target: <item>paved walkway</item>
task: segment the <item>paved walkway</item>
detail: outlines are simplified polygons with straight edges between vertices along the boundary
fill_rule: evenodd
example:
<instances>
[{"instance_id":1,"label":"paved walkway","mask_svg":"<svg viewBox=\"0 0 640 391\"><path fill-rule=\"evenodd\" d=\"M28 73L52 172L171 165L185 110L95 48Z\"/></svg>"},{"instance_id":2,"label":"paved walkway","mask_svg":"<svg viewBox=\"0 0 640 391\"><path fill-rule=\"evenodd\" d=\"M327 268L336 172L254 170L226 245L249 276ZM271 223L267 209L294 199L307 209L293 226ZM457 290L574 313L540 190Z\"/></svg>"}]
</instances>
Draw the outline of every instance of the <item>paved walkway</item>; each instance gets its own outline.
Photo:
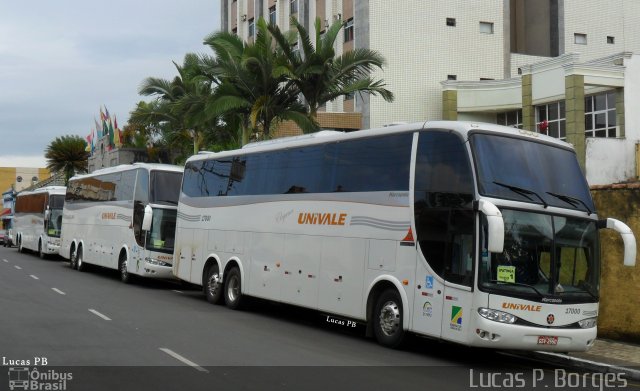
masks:
<instances>
[{"instance_id":1,"label":"paved walkway","mask_svg":"<svg viewBox=\"0 0 640 391\"><path fill-rule=\"evenodd\" d=\"M624 343L608 340L598 339L590 350L586 352L576 353L569 353L570 356L588 360L638 369L640 369L640 345L628 343Z\"/></svg>"}]
</instances>

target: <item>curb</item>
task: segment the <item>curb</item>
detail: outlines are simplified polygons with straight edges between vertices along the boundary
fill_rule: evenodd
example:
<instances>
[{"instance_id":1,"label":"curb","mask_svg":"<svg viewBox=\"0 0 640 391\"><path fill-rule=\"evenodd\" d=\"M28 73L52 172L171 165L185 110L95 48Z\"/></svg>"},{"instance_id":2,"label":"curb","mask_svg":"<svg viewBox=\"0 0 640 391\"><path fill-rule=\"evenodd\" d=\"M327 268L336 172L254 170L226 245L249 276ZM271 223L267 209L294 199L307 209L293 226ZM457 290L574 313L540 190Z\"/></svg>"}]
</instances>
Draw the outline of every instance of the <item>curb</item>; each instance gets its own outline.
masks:
<instances>
[{"instance_id":1,"label":"curb","mask_svg":"<svg viewBox=\"0 0 640 391\"><path fill-rule=\"evenodd\" d=\"M560 353L534 351L526 354L515 354L521 357L524 357L542 362L567 366L595 372L608 373L620 373L624 374L625 378L636 381L640 380L640 370L584 359L570 356Z\"/></svg>"}]
</instances>

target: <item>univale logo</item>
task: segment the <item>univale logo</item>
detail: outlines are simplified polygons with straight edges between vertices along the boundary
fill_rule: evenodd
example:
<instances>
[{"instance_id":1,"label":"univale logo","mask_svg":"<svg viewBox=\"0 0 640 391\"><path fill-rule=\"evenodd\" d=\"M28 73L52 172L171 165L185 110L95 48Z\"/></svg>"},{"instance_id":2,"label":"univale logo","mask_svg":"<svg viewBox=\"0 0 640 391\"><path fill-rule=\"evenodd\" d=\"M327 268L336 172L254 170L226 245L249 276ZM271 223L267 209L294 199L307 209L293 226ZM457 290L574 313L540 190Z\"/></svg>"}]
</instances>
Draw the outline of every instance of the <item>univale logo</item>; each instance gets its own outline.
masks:
<instances>
[{"instance_id":1,"label":"univale logo","mask_svg":"<svg viewBox=\"0 0 640 391\"><path fill-rule=\"evenodd\" d=\"M501 304L503 309L517 310L535 312L539 312L543 309L541 305L523 304L511 303L505 302Z\"/></svg>"},{"instance_id":2,"label":"univale logo","mask_svg":"<svg viewBox=\"0 0 640 391\"><path fill-rule=\"evenodd\" d=\"M308 213L300 212L298 218L298 224L330 225L345 225L347 214L345 213Z\"/></svg>"}]
</instances>

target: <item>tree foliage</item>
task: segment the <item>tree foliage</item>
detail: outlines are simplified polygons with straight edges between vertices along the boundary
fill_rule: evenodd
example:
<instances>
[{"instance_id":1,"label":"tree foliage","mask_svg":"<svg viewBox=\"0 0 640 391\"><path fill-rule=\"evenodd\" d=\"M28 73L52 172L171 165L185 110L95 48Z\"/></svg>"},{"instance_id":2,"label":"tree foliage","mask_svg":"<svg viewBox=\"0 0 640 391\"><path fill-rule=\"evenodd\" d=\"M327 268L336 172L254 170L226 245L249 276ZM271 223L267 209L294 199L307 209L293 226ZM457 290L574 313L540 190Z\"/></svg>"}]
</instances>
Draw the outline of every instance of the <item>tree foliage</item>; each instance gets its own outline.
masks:
<instances>
[{"instance_id":1,"label":"tree foliage","mask_svg":"<svg viewBox=\"0 0 640 391\"><path fill-rule=\"evenodd\" d=\"M47 168L54 172L65 172L65 184L75 173L85 173L87 170L89 152L85 150L87 145L85 140L79 136L75 135L62 136L57 137L49 144L45 150L45 157L47 160Z\"/></svg>"}]
</instances>

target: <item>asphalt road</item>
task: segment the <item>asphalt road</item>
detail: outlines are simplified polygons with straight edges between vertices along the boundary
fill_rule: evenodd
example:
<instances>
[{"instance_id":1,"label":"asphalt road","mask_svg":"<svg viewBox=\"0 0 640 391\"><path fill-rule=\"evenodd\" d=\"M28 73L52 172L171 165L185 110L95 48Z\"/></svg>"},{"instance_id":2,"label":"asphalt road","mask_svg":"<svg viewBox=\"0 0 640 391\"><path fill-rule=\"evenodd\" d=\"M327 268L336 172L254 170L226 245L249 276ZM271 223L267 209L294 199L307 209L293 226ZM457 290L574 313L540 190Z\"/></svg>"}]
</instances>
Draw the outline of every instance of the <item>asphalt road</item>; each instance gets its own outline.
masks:
<instances>
[{"instance_id":1,"label":"asphalt road","mask_svg":"<svg viewBox=\"0 0 640 391\"><path fill-rule=\"evenodd\" d=\"M19 254L15 248L0 248L0 353L3 369L0 374L0 391L21 366L50 376L36 381L70 390L101 389L137 390L196 389L358 390L362 389L445 390L488 388L521 384L523 389L556 388L572 379L560 370L486 350L472 349L415 337L409 346L403 350L390 350L365 337L362 328L353 330L327 323L321 314L292 307L258 302L245 311L236 311L207 303L200 291L177 283L147 280L139 280L129 285L120 282L116 271L93 267L85 272L74 271L60 258L41 260L34 254ZM72 378L62 382L62 374L70 374Z\"/></svg>"}]
</instances>

